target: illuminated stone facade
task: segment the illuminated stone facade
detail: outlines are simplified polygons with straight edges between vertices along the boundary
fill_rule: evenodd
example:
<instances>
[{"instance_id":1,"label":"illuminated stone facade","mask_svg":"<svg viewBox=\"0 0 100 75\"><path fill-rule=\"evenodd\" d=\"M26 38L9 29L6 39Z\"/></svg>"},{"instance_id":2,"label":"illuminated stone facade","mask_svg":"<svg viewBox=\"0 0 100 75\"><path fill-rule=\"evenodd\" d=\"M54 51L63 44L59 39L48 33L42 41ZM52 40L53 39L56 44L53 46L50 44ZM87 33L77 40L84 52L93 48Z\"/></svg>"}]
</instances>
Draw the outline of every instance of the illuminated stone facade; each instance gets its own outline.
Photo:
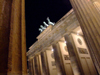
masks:
<instances>
[{"instance_id":1,"label":"illuminated stone facade","mask_svg":"<svg viewBox=\"0 0 100 75\"><path fill-rule=\"evenodd\" d=\"M26 51L26 38L25 34L26 36L25 29L25 1L23 0L0 0L0 75L26 75L27 73L27 66Z\"/></svg>"},{"instance_id":2,"label":"illuminated stone facade","mask_svg":"<svg viewBox=\"0 0 100 75\"><path fill-rule=\"evenodd\" d=\"M99 7L100 5L99 0L70 0L71 3L73 7L73 9L72 9L56 23L55 24L54 26L51 25L49 26L37 37L38 41L37 41L30 47L28 52L27 53L29 65L29 69L30 75L98 75L100 71L99 69L100 69L99 65L100 65L99 59L100 55L99 53L100 48L99 44L100 38L99 32L100 28L100 22L99 24L100 18L100 11ZM74 8L74 12L73 10Z\"/></svg>"}]
</instances>

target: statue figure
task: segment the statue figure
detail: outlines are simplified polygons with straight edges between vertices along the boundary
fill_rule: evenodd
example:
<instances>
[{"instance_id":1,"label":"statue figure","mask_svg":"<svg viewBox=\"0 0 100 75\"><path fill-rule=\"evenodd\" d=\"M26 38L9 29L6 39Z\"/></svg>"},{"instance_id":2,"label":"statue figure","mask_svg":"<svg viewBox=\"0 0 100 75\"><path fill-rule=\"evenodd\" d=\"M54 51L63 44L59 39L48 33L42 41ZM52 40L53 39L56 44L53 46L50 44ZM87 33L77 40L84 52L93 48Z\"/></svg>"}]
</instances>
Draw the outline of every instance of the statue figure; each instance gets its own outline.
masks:
<instances>
[{"instance_id":1,"label":"statue figure","mask_svg":"<svg viewBox=\"0 0 100 75\"><path fill-rule=\"evenodd\" d=\"M47 18L48 24L50 25L54 25L56 23L51 22L48 16Z\"/></svg>"},{"instance_id":2,"label":"statue figure","mask_svg":"<svg viewBox=\"0 0 100 75\"><path fill-rule=\"evenodd\" d=\"M47 28L45 26L44 28L41 24L40 27L42 28L39 28L40 33L41 32Z\"/></svg>"},{"instance_id":3,"label":"statue figure","mask_svg":"<svg viewBox=\"0 0 100 75\"><path fill-rule=\"evenodd\" d=\"M43 31L40 27L39 30L41 33Z\"/></svg>"},{"instance_id":4,"label":"statue figure","mask_svg":"<svg viewBox=\"0 0 100 75\"><path fill-rule=\"evenodd\" d=\"M43 20L43 24L48 27L49 25L44 21Z\"/></svg>"},{"instance_id":5,"label":"statue figure","mask_svg":"<svg viewBox=\"0 0 100 75\"><path fill-rule=\"evenodd\" d=\"M48 24L44 21L43 20L43 24L46 26L40 25L39 31L41 32L47 28L45 27L48 27L50 25L54 25L56 23L51 22L48 16L47 18Z\"/></svg>"},{"instance_id":6,"label":"statue figure","mask_svg":"<svg viewBox=\"0 0 100 75\"><path fill-rule=\"evenodd\" d=\"M46 28L47 27L43 27L41 24L40 26L44 31Z\"/></svg>"}]
</instances>

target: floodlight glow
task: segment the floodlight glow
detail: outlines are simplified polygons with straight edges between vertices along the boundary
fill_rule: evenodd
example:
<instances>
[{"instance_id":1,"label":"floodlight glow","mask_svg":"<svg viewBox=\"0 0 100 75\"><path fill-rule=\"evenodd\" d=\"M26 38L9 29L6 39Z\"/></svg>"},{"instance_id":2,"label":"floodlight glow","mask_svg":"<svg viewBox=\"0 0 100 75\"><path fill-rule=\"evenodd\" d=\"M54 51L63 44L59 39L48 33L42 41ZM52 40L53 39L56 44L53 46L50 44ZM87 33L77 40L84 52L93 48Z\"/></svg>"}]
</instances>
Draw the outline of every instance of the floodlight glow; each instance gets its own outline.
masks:
<instances>
[{"instance_id":1,"label":"floodlight glow","mask_svg":"<svg viewBox=\"0 0 100 75\"><path fill-rule=\"evenodd\" d=\"M54 49L51 50L54 51Z\"/></svg>"},{"instance_id":2,"label":"floodlight glow","mask_svg":"<svg viewBox=\"0 0 100 75\"><path fill-rule=\"evenodd\" d=\"M66 43L67 43L67 41L63 42Z\"/></svg>"}]
</instances>

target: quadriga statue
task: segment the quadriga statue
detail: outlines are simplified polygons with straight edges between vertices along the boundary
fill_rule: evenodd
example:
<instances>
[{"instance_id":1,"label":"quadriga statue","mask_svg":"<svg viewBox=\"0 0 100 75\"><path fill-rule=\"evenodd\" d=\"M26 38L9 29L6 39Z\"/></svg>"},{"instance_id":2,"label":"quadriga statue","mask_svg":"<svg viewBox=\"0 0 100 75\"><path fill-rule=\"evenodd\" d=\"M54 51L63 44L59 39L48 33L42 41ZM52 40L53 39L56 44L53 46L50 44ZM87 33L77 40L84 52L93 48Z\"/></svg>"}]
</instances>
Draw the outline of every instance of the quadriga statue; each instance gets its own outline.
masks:
<instances>
[{"instance_id":1,"label":"quadriga statue","mask_svg":"<svg viewBox=\"0 0 100 75\"><path fill-rule=\"evenodd\" d=\"M40 27L42 28L39 28L40 33L41 32L47 28L45 26L44 28L41 24Z\"/></svg>"},{"instance_id":2,"label":"quadriga statue","mask_svg":"<svg viewBox=\"0 0 100 75\"><path fill-rule=\"evenodd\" d=\"M40 28L39 27L39 31L42 32L44 30Z\"/></svg>"},{"instance_id":3,"label":"quadriga statue","mask_svg":"<svg viewBox=\"0 0 100 75\"><path fill-rule=\"evenodd\" d=\"M43 24L48 27L49 25L44 21L43 20Z\"/></svg>"},{"instance_id":4,"label":"quadriga statue","mask_svg":"<svg viewBox=\"0 0 100 75\"><path fill-rule=\"evenodd\" d=\"M48 24L51 25L55 25L55 23L51 22L48 16L47 18Z\"/></svg>"},{"instance_id":5,"label":"quadriga statue","mask_svg":"<svg viewBox=\"0 0 100 75\"><path fill-rule=\"evenodd\" d=\"M47 27L43 27L41 24L40 26L44 31L46 28Z\"/></svg>"}]
</instances>

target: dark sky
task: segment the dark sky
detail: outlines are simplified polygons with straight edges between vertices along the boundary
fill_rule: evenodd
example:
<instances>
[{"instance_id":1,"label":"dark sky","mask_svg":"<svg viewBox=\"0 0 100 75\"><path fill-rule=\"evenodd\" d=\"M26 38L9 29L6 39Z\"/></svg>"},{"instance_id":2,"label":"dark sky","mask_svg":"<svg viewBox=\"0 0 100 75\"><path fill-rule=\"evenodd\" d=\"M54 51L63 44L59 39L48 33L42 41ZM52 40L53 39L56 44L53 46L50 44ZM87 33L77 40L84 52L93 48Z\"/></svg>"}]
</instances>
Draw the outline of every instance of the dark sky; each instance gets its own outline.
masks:
<instances>
[{"instance_id":1,"label":"dark sky","mask_svg":"<svg viewBox=\"0 0 100 75\"><path fill-rule=\"evenodd\" d=\"M25 11L26 15L26 37L27 49L27 51L29 47L35 42L36 42L36 37L40 34L40 30L39 32L38 30L41 24L42 25L43 25L43 21L46 21L47 23L46 18L49 17L51 21L56 23L61 17L62 17L72 8L70 3L69 0L26 0L26 2L25 0L26 4L25 8L26 12Z\"/></svg>"}]
</instances>

